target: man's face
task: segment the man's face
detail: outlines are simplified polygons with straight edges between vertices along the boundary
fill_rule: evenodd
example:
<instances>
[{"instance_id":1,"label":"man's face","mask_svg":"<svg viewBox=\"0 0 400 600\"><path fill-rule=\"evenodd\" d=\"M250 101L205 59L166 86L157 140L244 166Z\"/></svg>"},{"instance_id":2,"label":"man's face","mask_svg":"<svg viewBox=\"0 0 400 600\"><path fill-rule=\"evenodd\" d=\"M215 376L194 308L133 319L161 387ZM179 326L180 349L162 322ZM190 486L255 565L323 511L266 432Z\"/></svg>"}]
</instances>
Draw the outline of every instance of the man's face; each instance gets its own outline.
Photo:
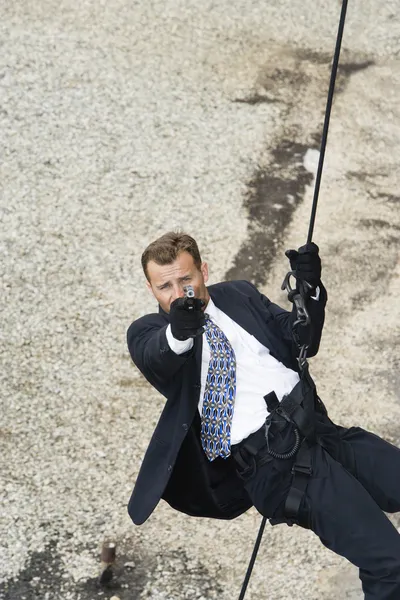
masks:
<instances>
[{"instance_id":1,"label":"man's face","mask_svg":"<svg viewBox=\"0 0 400 600\"><path fill-rule=\"evenodd\" d=\"M169 314L171 303L176 299L184 296L184 286L191 285L194 289L196 298L202 299L207 306L209 295L205 284L208 280L208 267L207 263L202 263L200 270L195 266L192 255L184 251L179 253L178 257L173 263L166 265L159 265L153 261L148 262L147 269L150 282L146 282L148 287L151 291L163 310Z\"/></svg>"}]
</instances>

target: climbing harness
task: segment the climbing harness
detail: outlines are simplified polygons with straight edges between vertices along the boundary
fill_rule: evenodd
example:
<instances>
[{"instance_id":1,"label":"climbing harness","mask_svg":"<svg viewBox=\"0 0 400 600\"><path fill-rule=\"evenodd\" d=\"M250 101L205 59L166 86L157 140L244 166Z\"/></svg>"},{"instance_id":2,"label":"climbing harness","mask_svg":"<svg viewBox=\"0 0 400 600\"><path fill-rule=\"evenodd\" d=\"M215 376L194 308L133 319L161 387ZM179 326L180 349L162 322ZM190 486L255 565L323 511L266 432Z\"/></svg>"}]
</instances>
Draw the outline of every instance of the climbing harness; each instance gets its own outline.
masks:
<instances>
[{"instance_id":1,"label":"climbing harness","mask_svg":"<svg viewBox=\"0 0 400 600\"><path fill-rule=\"evenodd\" d=\"M283 399L275 411L280 408L280 416L295 424L294 431L298 430L303 438L297 449L297 435L293 448L280 458L290 458L297 452L296 460L292 468L294 477L285 505L285 514L291 524L296 521L299 510L312 470L309 442L313 436L313 419L308 422L312 400L314 414L314 401L324 411L324 406L317 396L314 384L308 372L307 352L309 348L307 344L300 345L299 328L310 324L310 319L305 302L309 295L310 286L306 282L296 281L296 288L291 288L290 279L296 275L292 270L286 276L281 288L287 290L289 300L295 305L297 318L293 325L293 337L299 348L298 362L300 371L300 380L290 394ZM311 243L312 239L326 147L332 105L347 8L347 0L343 0L342 4L327 100L317 173L307 239L307 243ZM239 600L244 600L246 591L262 538L266 523L268 517L263 517L249 564L241 590ZM273 451L269 450L270 456L274 457ZM266 432L268 444L268 429Z\"/></svg>"}]
</instances>

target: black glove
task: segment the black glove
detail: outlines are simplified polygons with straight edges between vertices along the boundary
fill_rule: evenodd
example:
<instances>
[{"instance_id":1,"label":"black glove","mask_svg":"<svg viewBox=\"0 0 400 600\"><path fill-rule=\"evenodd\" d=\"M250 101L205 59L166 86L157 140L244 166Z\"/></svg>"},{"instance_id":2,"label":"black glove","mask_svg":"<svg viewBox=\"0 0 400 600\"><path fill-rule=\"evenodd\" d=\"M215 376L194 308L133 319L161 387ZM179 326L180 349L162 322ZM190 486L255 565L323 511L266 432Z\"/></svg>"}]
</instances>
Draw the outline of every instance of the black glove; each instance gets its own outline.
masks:
<instances>
[{"instance_id":1,"label":"black glove","mask_svg":"<svg viewBox=\"0 0 400 600\"><path fill-rule=\"evenodd\" d=\"M294 271L296 278L301 281L306 281L314 288L319 285L321 276L321 260L319 256L319 248L315 243L311 242L299 248L298 251L294 250L287 250L285 253L290 260L291 270Z\"/></svg>"},{"instance_id":2,"label":"black glove","mask_svg":"<svg viewBox=\"0 0 400 600\"><path fill-rule=\"evenodd\" d=\"M191 299L192 307L189 309L185 298L178 298L172 302L170 308L170 321L172 334L174 338L181 341L201 335L204 331L205 319L204 313L201 309L204 305L204 301L198 298Z\"/></svg>"}]
</instances>

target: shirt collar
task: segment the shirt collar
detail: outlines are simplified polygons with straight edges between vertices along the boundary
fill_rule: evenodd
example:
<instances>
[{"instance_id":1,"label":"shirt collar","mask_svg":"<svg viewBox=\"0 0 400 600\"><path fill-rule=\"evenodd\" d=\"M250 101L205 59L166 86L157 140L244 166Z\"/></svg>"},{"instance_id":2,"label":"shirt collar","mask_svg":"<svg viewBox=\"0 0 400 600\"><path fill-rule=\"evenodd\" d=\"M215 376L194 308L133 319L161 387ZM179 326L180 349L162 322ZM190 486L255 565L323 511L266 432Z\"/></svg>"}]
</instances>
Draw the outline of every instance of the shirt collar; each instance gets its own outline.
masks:
<instances>
[{"instance_id":1,"label":"shirt collar","mask_svg":"<svg viewBox=\"0 0 400 600\"><path fill-rule=\"evenodd\" d=\"M218 309L214 303L211 297L210 298L204 312L209 315L212 320L215 320L217 316L218 312Z\"/></svg>"}]
</instances>

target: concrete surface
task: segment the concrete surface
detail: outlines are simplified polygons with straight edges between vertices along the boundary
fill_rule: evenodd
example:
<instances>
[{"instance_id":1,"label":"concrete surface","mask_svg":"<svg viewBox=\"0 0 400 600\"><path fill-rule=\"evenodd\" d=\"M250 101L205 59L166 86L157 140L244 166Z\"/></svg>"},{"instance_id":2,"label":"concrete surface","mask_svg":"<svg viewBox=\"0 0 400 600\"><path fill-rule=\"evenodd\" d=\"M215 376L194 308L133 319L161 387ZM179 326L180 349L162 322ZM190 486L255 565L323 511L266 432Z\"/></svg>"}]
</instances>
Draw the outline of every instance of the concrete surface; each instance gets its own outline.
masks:
<instances>
[{"instance_id":1,"label":"concrete surface","mask_svg":"<svg viewBox=\"0 0 400 600\"><path fill-rule=\"evenodd\" d=\"M332 56L340 10L340 2L228 0L151 2L44 0L0 0L1 251L1 298L2 310L1 381L2 415L0 426L1 485L0 600L75 599L229 600L237 598L261 519L253 509L230 524L187 518L162 503L146 525L136 529L127 517L126 506L140 463L163 402L131 365L124 334L131 320L156 307L144 287L139 258L146 244L168 229L179 226L195 236L210 267L212 282L246 276L275 301L286 304L279 287L288 267L283 250L305 243ZM349 6L314 239L320 246L329 301L321 351L312 362L312 371L332 417L343 425L361 424L400 446L399 347L399 266L400 19L395 1L354 0ZM325 600L362 598L356 569L324 548L310 532L282 526L267 529L246 598ZM118 542L116 573L108 587L98 587L100 545L107 538Z\"/></svg>"}]
</instances>

